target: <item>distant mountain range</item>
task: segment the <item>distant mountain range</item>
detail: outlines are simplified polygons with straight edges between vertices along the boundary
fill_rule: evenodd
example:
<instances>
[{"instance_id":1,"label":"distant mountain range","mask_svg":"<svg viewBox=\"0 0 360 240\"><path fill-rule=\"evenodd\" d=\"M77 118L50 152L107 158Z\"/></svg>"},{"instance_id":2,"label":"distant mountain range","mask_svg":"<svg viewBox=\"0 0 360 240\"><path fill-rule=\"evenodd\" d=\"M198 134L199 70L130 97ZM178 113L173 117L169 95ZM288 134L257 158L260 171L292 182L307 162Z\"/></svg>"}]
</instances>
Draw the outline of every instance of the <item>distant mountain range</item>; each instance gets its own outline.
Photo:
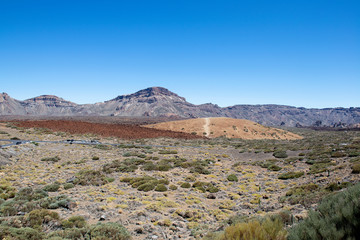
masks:
<instances>
[{"instance_id":1,"label":"distant mountain range","mask_svg":"<svg viewBox=\"0 0 360 240\"><path fill-rule=\"evenodd\" d=\"M264 125L273 126L313 126L348 127L360 123L360 107L348 108L335 108L311 109L280 105L236 105L223 108L211 103L198 105L191 104L184 98L162 87L152 87L127 95L122 95L108 101L92 104L77 104L52 95L44 95L22 101L11 98L8 94L4 93L0 94L0 115L51 116L122 116L137 117L141 116L148 117L167 117L176 119L183 118L214 117L226 117L251 120Z\"/></svg>"}]
</instances>

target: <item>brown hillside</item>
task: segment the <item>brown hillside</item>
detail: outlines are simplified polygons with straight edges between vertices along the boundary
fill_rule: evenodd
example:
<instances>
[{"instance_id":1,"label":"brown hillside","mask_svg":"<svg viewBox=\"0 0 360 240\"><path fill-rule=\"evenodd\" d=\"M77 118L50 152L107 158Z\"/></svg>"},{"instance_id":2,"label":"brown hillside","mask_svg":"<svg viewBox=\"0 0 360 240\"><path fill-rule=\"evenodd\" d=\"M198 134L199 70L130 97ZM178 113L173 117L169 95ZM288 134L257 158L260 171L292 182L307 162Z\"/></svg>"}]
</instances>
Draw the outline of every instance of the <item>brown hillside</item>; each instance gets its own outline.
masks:
<instances>
[{"instance_id":1,"label":"brown hillside","mask_svg":"<svg viewBox=\"0 0 360 240\"><path fill-rule=\"evenodd\" d=\"M255 139L269 139L290 140L301 139L302 137L296 134L286 131L279 129L267 127L251 121L242 119L236 119L220 117L221 118L202 118L185 120L166 122L156 124L146 125L144 127L181 132L190 133L211 138L223 136L230 138Z\"/></svg>"}]
</instances>

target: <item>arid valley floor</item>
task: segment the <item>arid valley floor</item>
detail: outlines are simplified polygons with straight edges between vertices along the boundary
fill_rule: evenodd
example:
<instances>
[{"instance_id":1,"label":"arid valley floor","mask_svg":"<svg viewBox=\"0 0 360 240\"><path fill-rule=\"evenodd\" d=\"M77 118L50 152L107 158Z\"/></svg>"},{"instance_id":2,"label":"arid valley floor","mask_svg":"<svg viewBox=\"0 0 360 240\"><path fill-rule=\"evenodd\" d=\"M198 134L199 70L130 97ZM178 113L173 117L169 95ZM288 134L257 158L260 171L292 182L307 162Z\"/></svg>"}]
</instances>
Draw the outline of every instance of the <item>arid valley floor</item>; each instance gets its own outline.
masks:
<instances>
[{"instance_id":1,"label":"arid valley floor","mask_svg":"<svg viewBox=\"0 0 360 240\"><path fill-rule=\"evenodd\" d=\"M135 139L114 137L109 134L94 133L89 126L85 132L69 132L51 131L40 124L35 128L12 122L1 122L0 127L0 139L27 140L31 142L0 148L0 223L7 222L12 226L30 227L39 232L42 239L65 239L68 233L64 233L71 222L65 220L75 216L82 216L88 225L100 222L117 222L124 226L133 239L201 239L211 232L220 231L237 219L277 214L282 216L287 227L305 218L309 209L315 209L321 198L359 182L360 176L354 168L360 161L360 131L317 131L306 129L289 129L304 138L295 140L249 140L221 138L210 139L189 134L161 135L151 136L138 134ZM58 217L52 217L47 213L47 218L34 225L31 221L31 212L37 209L46 209L58 213ZM20 193L26 195L35 194L36 189L43 189L47 195L29 198L16 203ZM81 140L92 144L81 144L75 140ZM57 143L45 141L63 141Z\"/></svg>"}]
</instances>

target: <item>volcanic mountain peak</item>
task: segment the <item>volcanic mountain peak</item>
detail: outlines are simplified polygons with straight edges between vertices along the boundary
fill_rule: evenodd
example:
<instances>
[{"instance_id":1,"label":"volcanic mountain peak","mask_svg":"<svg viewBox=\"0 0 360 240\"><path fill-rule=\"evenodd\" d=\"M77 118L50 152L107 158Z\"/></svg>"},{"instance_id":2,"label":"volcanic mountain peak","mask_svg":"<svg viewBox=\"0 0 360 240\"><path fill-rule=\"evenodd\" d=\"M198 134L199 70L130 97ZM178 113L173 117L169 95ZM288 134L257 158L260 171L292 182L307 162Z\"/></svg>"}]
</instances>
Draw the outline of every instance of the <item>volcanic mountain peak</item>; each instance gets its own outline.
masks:
<instances>
[{"instance_id":1,"label":"volcanic mountain peak","mask_svg":"<svg viewBox=\"0 0 360 240\"><path fill-rule=\"evenodd\" d=\"M4 93L0 93L0 102L2 102L6 101L10 99L10 97L7 93L3 92Z\"/></svg>"},{"instance_id":2,"label":"volcanic mountain peak","mask_svg":"<svg viewBox=\"0 0 360 240\"><path fill-rule=\"evenodd\" d=\"M139 98L159 97L174 97L181 100L185 102L186 101L185 98L181 97L165 88L161 87L151 87L139 91L132 94L126 95L122 95L115 98L109 101L120 101L124 99Z\"/></svg>"},{"instance_id":3,"label":"volcanic mountain peak","mask_svg":"<svg viewBox=\"0 0 360 240\"><path fill-rule=\"evenodd\" d=\"M66 100L57 96L53 95L42 95L37 97L36 97L25 100L24 103L29 104L44 104L50 106L58 107L67 106L74 106L78 105L74 103Z\"/></svg>"}]
</instances>

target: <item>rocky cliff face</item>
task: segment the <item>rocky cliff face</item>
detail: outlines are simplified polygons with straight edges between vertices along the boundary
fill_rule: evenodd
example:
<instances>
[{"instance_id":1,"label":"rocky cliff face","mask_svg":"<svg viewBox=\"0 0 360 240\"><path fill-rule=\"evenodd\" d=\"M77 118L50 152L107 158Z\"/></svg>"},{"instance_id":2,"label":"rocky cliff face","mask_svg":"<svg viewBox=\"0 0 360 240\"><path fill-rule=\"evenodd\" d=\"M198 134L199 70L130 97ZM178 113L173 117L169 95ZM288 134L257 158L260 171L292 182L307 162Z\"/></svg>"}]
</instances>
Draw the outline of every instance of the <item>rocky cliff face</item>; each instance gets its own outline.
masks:
<instances>
[{"instance_id":1,"label":"rocky cliff face","mask_svg":"<svg viewBox=\"0 0 360 240\"><path fill-rule=\"evenodd\" d=\"M21 101L12 98L5 93L0 94L0 115L20 115L55 116L140 116L159 117L161 116L179 118L218 117L228 117L242 119L246 119L270 126L322 126L343 127L360 123L360 108L340 108L310 109L279 105L237 105L223 108L211 103L199 105L195 105L186 101L186 99L164 88L158 87L152 87L127 95L121 95L111 100L99 103L79 105L74 103L52 95L45 95Z\"/></svg>"},{"instance_id":2,"label":"rocky cliff face","mask_svg":"<svg viewBox=\"0 0 360 240\"><path fill-rule=\"evenodd\" d=\"M4 93L0 93L0 115L24 115L27 113L21 104L21 102L15 99L11 98L8 94Z\"/></svg>"}]
</instances>

